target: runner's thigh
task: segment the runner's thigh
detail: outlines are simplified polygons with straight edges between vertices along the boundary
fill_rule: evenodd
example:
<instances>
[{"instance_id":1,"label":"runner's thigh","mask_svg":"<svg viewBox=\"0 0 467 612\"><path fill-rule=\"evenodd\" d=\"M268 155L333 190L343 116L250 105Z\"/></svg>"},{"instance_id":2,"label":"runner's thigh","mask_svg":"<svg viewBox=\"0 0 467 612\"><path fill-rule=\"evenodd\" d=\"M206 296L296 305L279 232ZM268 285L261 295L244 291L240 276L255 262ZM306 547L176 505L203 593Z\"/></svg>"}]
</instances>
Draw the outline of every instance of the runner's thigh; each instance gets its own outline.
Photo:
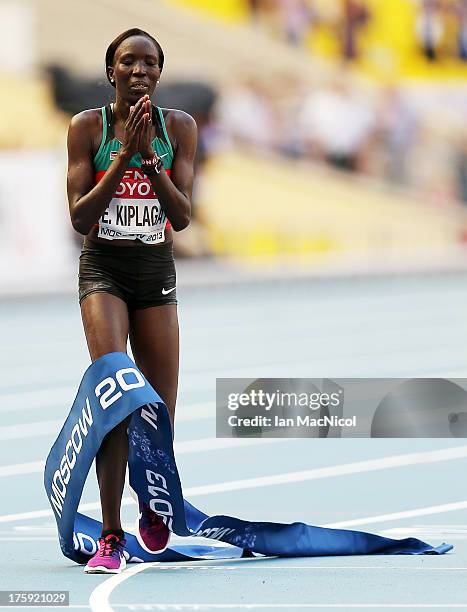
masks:
<instances>
[{"instance_id":1,"label":"runner's thigh","mask_svg":"<svg viewBox=\"0 0 467 612\"><path fill-rule=\"evenodd\" d=\"M87 342L90 355L93 362L100 357L110 352L126 352L129 327L128 309L126 303L119 298L111 294L103 292L96 292L85 297L81 303L81 313Z\"/></svg>"},{"instance_id":2,"label":"runner's thigh","mask_svg":"<svg viewBox=\"0 0 467 612\"><path fill-rule=\"evenodd\" d=\"M174 303L160 306L134 310L130 316L130 339L132 351L136 363L151 384L159 394L166 404L172 417L174 413L177 393L179 364L179 333L177 307Z\"/></svg>"}]
</instances>

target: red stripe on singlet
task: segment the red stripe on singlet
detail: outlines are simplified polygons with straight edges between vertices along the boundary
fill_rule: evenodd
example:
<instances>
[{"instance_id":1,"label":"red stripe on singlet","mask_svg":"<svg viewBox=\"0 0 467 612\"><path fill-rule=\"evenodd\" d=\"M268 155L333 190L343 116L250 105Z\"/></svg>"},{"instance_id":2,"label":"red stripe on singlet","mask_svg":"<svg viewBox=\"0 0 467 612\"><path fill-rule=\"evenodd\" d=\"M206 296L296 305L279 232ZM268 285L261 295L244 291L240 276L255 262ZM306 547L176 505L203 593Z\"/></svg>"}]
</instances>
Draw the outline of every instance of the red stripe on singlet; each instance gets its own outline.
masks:
<instances>
[{"instance_id":1,"label":"red stripe on singlet","mask_svg":"<svg viewBox=\"0 0 467 612\"><path fill-rule=\"evenodd\" d=\"M114 196L114 197L124 199L156 199L157 197L150 180L145 176L141 168L130 168L125 173ZM98 184L105 174L106 170L95 172L95 184ZM166 229L170 229L171 225L168 219L165 226ZM171 169L166 169L165 172L170 178L171 174ZM93 226L98 228L99 224L98 223Z\"/></svg>"}]
</instances>

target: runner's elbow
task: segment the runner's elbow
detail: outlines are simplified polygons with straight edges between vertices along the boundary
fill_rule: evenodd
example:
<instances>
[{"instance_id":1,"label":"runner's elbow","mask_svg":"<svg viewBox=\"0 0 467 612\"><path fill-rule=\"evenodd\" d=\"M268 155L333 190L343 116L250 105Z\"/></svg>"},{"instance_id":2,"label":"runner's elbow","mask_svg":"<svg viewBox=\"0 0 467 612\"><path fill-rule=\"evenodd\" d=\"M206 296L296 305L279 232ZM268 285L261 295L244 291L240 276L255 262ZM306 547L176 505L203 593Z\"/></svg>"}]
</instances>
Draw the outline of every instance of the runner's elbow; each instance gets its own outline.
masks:
<instances>
[{"instance_id":1,"label":"runner's elbow","mask_svg":"<svg viewBox=\"0 0 467 612\"><path fill-rule=\"evenodd\" d=\"M87 235L92 228L93 224L89 222L89 219L86 219L86 212L80 204L79 200L70 203L70 218L73 229L77 232L82 235Z\"/></svg>"},{"instance_id":2,"label":"runner's elbow","mask_svg":"<svg viewBox=\"0 0 467 612\"><path fill-rule=\"evenodd\" d=\"M73 224L73 228L74 228L76 232L84 236L86 236L89 232L90 230L79 225L75 224Z\"/></svg>"},{"instance_id":3,"label":"runner's elbow","mask_svg":"<svg viewBox=\"0 0 467 612\"><path fill-rule=\"evenodd\" d=\"M191 219L191 215L192 214L188 213L187 214L180 218L171 222L172 228L177 232L181 231L186 228L189 224Z\"/></svg>"},{"instance_id":4,"label":"runner's elbow","mask_svg":"<svg viewBox=\"0 0 467 612\"><path fill-rule=\"evenodd\" d=\"M75 231L84 236L88 234L91 229L92 225L85 223L83 219L79 215L71 214L71 223Z\"/></svg>"}]
</instances>

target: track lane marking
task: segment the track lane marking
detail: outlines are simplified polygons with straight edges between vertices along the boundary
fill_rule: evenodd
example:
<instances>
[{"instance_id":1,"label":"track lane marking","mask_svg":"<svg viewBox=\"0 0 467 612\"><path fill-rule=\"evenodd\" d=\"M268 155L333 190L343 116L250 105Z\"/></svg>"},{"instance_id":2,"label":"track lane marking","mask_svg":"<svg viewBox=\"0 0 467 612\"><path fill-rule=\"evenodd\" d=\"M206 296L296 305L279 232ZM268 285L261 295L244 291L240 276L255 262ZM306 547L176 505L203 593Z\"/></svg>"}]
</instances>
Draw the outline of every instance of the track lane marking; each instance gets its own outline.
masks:
<instances>
[{"instance_id":1,"label":"track lane marking","mask_svg":"<svg viewBox=\"0 0 467 612\"><path fill-rule=\"evenodd\" d=\"M229 449L234 449L251 446L292 442L289 438L259 438L249 439L227 438L204 438L206 439L187 440L174 443L174 447L175 453L179 455L192 454ZM34 461L25 463L0 466L0 477L6 477L37 473L44 471L45 461Z\"/></svg>"},{"instance_id":2,"label":"track lane marking","mask_svg":"<svg viewBox=\"0 0 467 612\"><path fill-rule=\"evenodd\" d=\"M395 455L387 457L296 472L291 472L270 476L231 481L186 488L183 494L188 498L217 493L299 482L374 471L458 459L467 456L467 446L461 446L452 448L401 455ZM344 522L334 523L327 526L347 526L351 524L362 524L412 516L418 516L450 511L467 507L467 501L463 500L449 504L406 511L402 512L362 518ZM4 515L0 516L0 523L18 521L44 517L53 516L52 509ZM96 510L100 508L100 502L91 502L80 505L79 511ZM134 503L131 497L123 497L121 506L130 505ZM291 439L279 439L283 442ZM259 439L262 443L268 440ZM273 441L278 439L269 439Z\"/></svg>"},{"instance_id":3,"label":"track lane marking","mask_svg":"<svg viewBox=\"0 0 467 612\"><path fill-rule=\"evenodd\" d=\"M462 501L426 507L410 510L379 515L377 515L350 520L331 523L324 526L334 528L344 528L367 524L372 524L381 522L398 520L413 517L422 516L466 509L467 507L467 500Z\"/></svg>"},{"instance_id":4,"label":"track lane marking","mask_svg":"<svg viewBox=\"0 0 467 612\"><path fill-rule=\"evenodd\" d=\"M403 454L339 465L287 473L282 475L277 475L234 481L223 483L223 491L236 490L238 485L242 488L253 488L257 486L267 486L271 484L282 484L349 474L401 467L413 465L467 458L467 445L415 453ZM207 438L198 440L175 442L174 449L176 454L185 454L247 446L285 442L292 442L293 438L257 438L251 439ZM45 461L37 461L18 464L0 466L0 477L41 472L45 465ZM210 487L219 485L206 485L206 490L210 493ZM202 490L201 486L196 490Z\"/></svg>"},{"instance_id":5,"label":"track lane marking","mask_svg":"<svg viewBox=\"0 0 467 612\"><path fill-rule=\"evenodd\" d=\"M16 424L0 427L0 440L7 440L22 439L47 435L50 434L57 434L60 430L65 420L61 419L59 420L53 420ZM199 404L185 405L180 413L176 415L175 424L203 419L215 418L215 405L212 403L204 402Z\"/></svg>"},{"instance_id":6,"label":"track lane marking","mask_svg":"<svg viewBox=\"0 0 467 612\"><path fill-rule=\"evenodd\" d=\"M122 572L122 573L114 575L100 583L92 592L89 599L89 606L93 612L112 612L113 608L109 605L108 600L112 591L123 582L127 580L136 574L146 570L147 569L160 565L160 562L153 562L149 563L143 563Z\"/></svg>"}]
</instances>

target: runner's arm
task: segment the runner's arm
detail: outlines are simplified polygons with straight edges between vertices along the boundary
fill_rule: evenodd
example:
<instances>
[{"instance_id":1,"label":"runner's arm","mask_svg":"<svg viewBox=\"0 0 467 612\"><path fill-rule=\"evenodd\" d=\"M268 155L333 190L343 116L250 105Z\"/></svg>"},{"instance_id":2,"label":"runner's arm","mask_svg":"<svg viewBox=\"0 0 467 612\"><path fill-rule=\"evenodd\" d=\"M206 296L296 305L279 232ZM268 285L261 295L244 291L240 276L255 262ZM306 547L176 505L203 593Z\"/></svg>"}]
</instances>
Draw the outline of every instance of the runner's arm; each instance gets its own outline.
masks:
<instances>
[{"instance_id":1,"label":"runner's arm","mask_svg":"<svg viewBox=\"0 0 467 612\"><path fill-rule=\"evenodd\" d=\"M71 222L75 230L84 235L88 234L108 206L129 163L129 158L123 155L116 158L101 181L95 186L91 135L96 122L93 111L85 111L72 118L68 133L68 159L67 190Z\"/></svg>"},{"instance_id":2,"label":"runner's arm","mask_svg":"<svg viewBox=\"0 0 467 612\"><path fill-rule=\"evenodd\" d=\"M159 174L152 172L149 177L163 209L175 231L180 231L188 226L191 216L191 202L194 174L194 161L197 144L197 128L195 120L189 115L181 111L170 111L175 113L172 123L173 127L173 134L177 144L170 179L164 171Z\"/></svg>"}]
</instances>

